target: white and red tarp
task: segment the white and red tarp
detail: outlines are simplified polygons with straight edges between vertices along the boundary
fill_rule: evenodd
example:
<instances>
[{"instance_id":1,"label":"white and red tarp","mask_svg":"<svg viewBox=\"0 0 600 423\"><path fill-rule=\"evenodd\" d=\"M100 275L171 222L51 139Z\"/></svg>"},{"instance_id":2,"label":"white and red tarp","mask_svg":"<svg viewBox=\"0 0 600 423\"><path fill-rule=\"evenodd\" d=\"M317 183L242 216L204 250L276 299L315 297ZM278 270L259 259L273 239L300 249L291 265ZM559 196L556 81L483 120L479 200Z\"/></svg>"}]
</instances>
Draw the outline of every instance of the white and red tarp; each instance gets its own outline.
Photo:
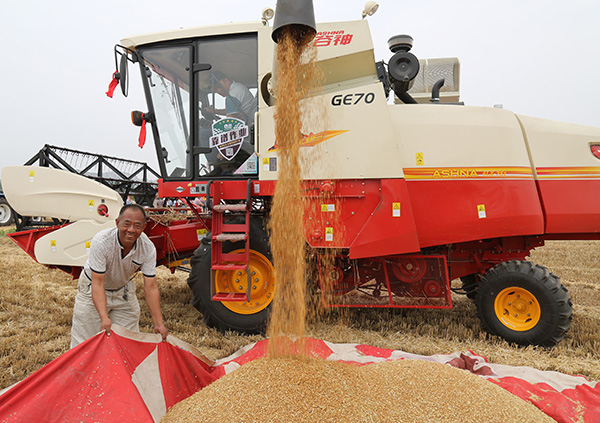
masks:
<instances>
[{"instance_id":1,"label":"white and red tarp","mask_svg":"<svg viewBox=\"0 0 600 423\"><path fill-rule=\"evenodd\" d=\"M167 342L161 342L160 335L133 333L119 327L114 327L110 337L103 332L67 352L19 383L0 393L0 422L120 422L158 422L168 408L224 375L255 359L263 357L267 354L267 341L262 341L246 346L227 358L211 361L191 345L169 335ZM483 377L535 405L558 422L600 422L600 384L579 376L572 376L550 371L542 371L526 367L517 367L488 363L486 359L470 351L444 355L422 356L399 351L356 344L336 344L312 338L304 339L303 353L329 360L343 361L361 365L395 359L418 359L439 362L461 368Z\"/></svg>"}]
</instances>

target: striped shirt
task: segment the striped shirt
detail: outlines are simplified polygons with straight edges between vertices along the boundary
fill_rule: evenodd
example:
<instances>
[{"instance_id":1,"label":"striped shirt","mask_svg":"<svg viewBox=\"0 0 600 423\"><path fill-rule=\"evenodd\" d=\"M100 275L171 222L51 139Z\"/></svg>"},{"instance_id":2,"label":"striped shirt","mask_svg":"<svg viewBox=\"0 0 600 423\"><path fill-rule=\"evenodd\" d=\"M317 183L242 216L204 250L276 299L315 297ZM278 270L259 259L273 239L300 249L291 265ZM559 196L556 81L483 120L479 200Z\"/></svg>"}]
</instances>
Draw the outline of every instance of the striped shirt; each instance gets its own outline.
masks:
<instances>
[{"instance_id":1,"label":"striped shirt","mask_svg":"<svg viewBox=\"0 0 600 423\"><path fill-rule=\"evenodd\" d=\"M122 288L140 269L145 277L154 277L156 265L156 249L145 233L142 233L127 256L122 257L123 247L119 241L117 228L110 228L98 232L93 238L90 246L88 259L84 267L85 274L91 280L92 272L105 275L105 290L116 290Z\"/></svg>"}]
</instances>

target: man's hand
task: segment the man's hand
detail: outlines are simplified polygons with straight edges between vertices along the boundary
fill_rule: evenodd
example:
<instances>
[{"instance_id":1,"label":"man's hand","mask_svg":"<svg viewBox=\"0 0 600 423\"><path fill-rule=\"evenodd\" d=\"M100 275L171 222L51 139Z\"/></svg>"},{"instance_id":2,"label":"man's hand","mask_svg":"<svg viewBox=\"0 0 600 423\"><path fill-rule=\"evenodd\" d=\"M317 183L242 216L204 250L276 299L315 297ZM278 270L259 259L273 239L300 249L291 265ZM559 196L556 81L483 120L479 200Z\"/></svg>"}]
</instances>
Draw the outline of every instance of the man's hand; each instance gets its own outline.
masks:
<instances>
[{"instance_id":1,"label":"man's hand","mask_svg":"<svg viewBox=\"0 0 600 423\"><path fill-rule=\"evenodd\" d=\"M110 318L108 317L104 317L106 318L101 318L101 326L100 330L106 330L106 334L109 335L111 334L111 327L112 323Z\"/></svg>"},{"instance_id":2,"label":"man's hand","mask_svg":"<svg viewBox=\"0 0 600 423\"><path fill-rule=\"evenodd\" d=\"M100 331L105 330L108 336L111 332L110 329L112 324L111 320L108 316L107 307L107 303L106 294L104 288L104 281L105 275L96 273L92 271L92 284L91 286L92 290L91 294L93 303L97 310L101 320L101 324Z\"/></svg>"},{"instance_id":3,"label":"man's hand","mask_svg":"<svg viewBox=\"0 0 600 423\"><path fill-rule=\"evenodd\" d=\"M168 330L164 324L160 324L155 326L154 333L160 333L162 337L163 341L165 341L168 335Z\"/></svg>"},{"instance_id":4,"label":"man's hand","mask_svg":"<svg viewBox=\"0 0 600 423\"><path fill-rule=\"evenodd\" d=\"M150 311L155 328L154 332L162 334L161 335L164 342L168 336L168 331L164 324L160 306L160 296L158 287L155 277L148 277L144 276L144 285L146 302Z\"/></svg>"}]
</instances>

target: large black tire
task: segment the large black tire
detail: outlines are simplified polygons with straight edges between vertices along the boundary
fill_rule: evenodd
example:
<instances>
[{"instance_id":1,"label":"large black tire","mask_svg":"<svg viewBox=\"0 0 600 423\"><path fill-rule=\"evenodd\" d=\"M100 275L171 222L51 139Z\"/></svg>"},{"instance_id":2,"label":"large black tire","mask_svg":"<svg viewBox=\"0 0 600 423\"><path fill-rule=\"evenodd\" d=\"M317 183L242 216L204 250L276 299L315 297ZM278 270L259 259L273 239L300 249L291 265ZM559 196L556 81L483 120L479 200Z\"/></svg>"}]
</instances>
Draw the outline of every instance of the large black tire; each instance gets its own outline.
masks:
<instances>
[{"instance_id":1,"label":"large black tire","mask_svg":"<svg viewBox=\"0 0 600 423\"><path fill-rule=\"evenodd\" d=\"M6 226L11 225L14 221L14 213L12 209L9 205L5 197L0 197L0 226Z\"/></svg>"},{"instance_id":2,"label":"large black tire","mask_svg":"<svg viewBox=\"0 0 600 423\"><path fill-rule=\"evenodd\" d=\"M204 322L209 326L214 327L223 332L229 330L251 334L264 333L271 308L272 295L270 295L266 306L255 312L250 309L241 313L231 309L232 305L235 310L244 307L238 303L226 303L212 300L211 273L211 248L210 244L201 243L194 253L191 259L191 272L188 280L188 284L193 293L192 305L202 313ZM255 270L261 274L258 284L269 284L269 289L273 290L276 285L274 270L268 275L270 269L265 269L264 259L268 259L268 266L272 267L272 259L267 232L264 228L261 220L251 219L250 228L250 251L251 257L250 268L253 272L254 260L258 257L262 262L256 265L262 265L262 271ZM226 243L223 247L224 253L244 248L243 242L236 243ZM244 291L247 284L247 277L244 273L240 278L240 284L244 286ZM224 271L217 271L214 277L218 277L219 273ZM260 285L258 291L262 290Z\"/></svg>"},{"instance_id":3,"label":"large black tire","mask_svg":"<svg viewBox=\"0 0 600 423\"><path fill-rule=\"evenodd\" d=\"M547 268L527 261L510 261L502 263L487 271L479 282L476 302L478 312L483 328L493 335L497 335L509 342L521 345L537 345L545 347L552 347L562 340L571 326L572 306L567 290L562 284L557 276L549 272Z\"/></svg>"}]
</instances>

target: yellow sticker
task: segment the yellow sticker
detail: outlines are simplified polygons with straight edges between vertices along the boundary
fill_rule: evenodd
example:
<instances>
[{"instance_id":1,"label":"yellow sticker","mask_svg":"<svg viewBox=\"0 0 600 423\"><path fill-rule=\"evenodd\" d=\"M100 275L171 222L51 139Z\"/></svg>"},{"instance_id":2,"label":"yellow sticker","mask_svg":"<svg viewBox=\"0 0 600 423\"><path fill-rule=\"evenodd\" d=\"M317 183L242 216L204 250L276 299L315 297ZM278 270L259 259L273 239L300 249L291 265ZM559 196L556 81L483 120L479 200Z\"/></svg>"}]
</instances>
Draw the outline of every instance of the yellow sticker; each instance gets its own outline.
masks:
<instances>
[{"instance_id":1,"label":"yellow sticker","mask_svg":"<svg viewBox=\"0 0 600 423\"><path fill-rule=\"evenodd\" d=\"M90 243L89 241L85 243L86 254L89 254L89 250L91 245L91 241Z\"/></svg>"},{"instance_id":2,"label":"yellow sticker","mask_svg":"<svg viewBox=\"0 0 600 423\"><path fill-rule=\"evenodd\" d=\"M93 212L94 210L94 200L88 200L88 212Z\"/></svg>"},{"instance_id":3,"label":"yellow sticker","mask_svg":"<svg viewBox=\"0 0 600 423\"><path fill-rule=\"evenodd\" d=\"M265 171L269 171L270 165L270 159L267 157L262 159L263 169Z\"/></svg>"},{"instance_id":4,"label":"yellow sticker","mask_svg":"<svg viewBox=\"0 0 600 423\"><path fill-rule=\"evenodd\" d=\"M201 241L206 235L208 231L206 230L208 229L199 229L195 232L197 232L197 237L198 241Z\"/></svg>"},{"instance_id":5,"label":"yellow sticker","mask_svg":"<svg viewBox=\"0 0 600 423\"><path fill-rule=\"evenodd\" d=\"M32 183L34 182L35 178L35 171L31 170L29 172L29 182Z\"/></svg>"},{"instance_id":6,"label":"yellow sticker","mask_svg":"<svg viewBox=\"0 0 600 423\"><path fill-rule=\"evenodd\" d=\"M485 205L482 204L477 206L478 216L481 220L481 218L486 218L486 214Z\"/></svg>"},{"instance_id":7,"label":"yellow sticker","mask_svg":"<svg viewBox=\"0 0 600 423\"><path fill-rule=\"evenodd\" d=\"M420 153L416 153L416 165L419 166L423 166L424 164L424 155L421 151Z\"/></svg>"},{"instance_id":8,"label":"yellow sticker","mask_svg":"<svg viewBox=\"0 0 600 423\"><path fill-rule=\"evenodd\" d=\"M57 249L57 244L56 240L52 240L50 241L51 251L52 253L56 253Z\"/></svg>"},{"instance_id":9,"label":"yellow sticker","mask_svg":"<svg viewBox=\"0 0 600 423\"><path fill-rule=\"evenodd\" d=\"M325 240L330 242L333 241L333 227L326 227L326 232L325 230L326 238Z\"/></svg>"},{"instance_id":10,"label":"yellow sticker","mask_svg":"<svg viewBox=\"0 0 600 423\"><path fill-rule=\"evenodd\" d=\"M399 202L396 202L392 203L392 213L393 217L400 217L401 215L401 203Z\"/></svg>"},{"instance_id":11,"label":"yellow sticker","mask_svg":"<svg viewBox=\"0 0 600 423\"><path fill-rule=\"evenodd\" d=\"M335 210L335 204L322 204L321 207L321 211L324 212L334 212Z\"/></svg>"}]
</instances>

